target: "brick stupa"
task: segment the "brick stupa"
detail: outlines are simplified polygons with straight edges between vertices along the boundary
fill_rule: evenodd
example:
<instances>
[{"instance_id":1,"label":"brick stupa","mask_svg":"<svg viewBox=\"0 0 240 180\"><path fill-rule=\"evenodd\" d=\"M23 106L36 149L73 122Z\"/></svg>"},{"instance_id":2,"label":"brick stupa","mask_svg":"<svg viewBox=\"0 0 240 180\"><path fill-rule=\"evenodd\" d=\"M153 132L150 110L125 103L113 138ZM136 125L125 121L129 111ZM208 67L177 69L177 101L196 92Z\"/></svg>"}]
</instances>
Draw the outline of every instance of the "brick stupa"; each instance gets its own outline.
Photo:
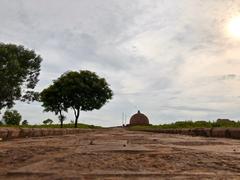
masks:
<instances>
[{"instance_id":1,"label":"brick stupa","mask_svg":"<svg viewBox=\"0 0 240 180\"><path fill-rule=\"evenodd\" d=\"M130 126L135 125L149 125L149 120L146 115L142 114L139 110L137 113L133 115L130 119L130 124L129 124Z\"/></svg>"}]
</instances>

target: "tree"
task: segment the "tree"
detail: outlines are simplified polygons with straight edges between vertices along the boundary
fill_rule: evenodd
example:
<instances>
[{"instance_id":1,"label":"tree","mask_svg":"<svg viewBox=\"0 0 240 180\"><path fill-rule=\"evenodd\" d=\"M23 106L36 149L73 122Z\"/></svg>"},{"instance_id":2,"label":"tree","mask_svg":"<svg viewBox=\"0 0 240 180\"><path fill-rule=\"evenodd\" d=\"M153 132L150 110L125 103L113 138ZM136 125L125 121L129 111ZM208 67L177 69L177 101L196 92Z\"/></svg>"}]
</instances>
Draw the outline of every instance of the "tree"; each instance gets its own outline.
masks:
<instances>
[{"instance_id":1,"label":"tree","mask_svg":"<svg viewBox=\"0 0 240 180\"><path fill-rule=\"evenodd\" d=\"M43 124L47 125L51 125L53 122L53 120L52 120L48 118L49 119L44 120L43 123Z\"/></svg>"},{"instance_id":2,"label":"tree","mask_svg":"<svg viewBox=\"0 0 240 180\"><path fill-rule=\"evenodd\" d=\"M22 125L28 125L29 124L27 120L23 120L22 123Z\"/></svg>"},{"instance_id":3,"label":"tree","mask_svg":"<svg viewBox=\"0 0 240 180\"><path fill-rule=\"evenodd\" d=\"M60 95L60 100L62 104L65 109L72 108L74 112L75 120L75 127L77 127L79 115L80 115L80 111L91 111L95 109L100 109L108 100L112 99L113 93L108 84L104 78L100 78L96 73L86 70L79 71L81 72L71 71L64 74L59 78L55 81L53 86L57 87L57 91Z\"/></svg>"},{"instance_id":4,"label":"tree","mask_svg":"<svg viewBox=\"0 0 240 180\"><path fill-rule=\"evenodd\" d=\"M27 101L33 101L37 99L38 95L37 93L33 91L38 81L38 77L40 72L40 66L42 58L38 55L32 50L27 49L22 46L18 46L13 44L8 44L0 43L0 110L5 107L10 108L14 106L14 101L18 100Z\"/></svg>"},{"instance_id":5,"label":"tree","mask_svg":"<svg viewBox=\"0 0 240 180\"><path fill-rule=\"evenodd\" d=\"M10 125L19 125L22 118L20 114L17 110L9 110L5 111L5 112L2 119L4 120L5 124Z\"/></svg>"},{"instance_id":6,"label":"tree","mask_svg":"<svg viewBox=\"0 0 240 180\"><path fill-rule=\"evenodd\" d=\"M60 115L59 114L58 118L61 124L61 129L63 126L63 121L67 120L66 119L66 116L63 115L59 113Z\"/></svg>"},{"instance_id":7,"label":"tree","mask_svg":"<svg viewBox=\"0 0 240 180\"><path fill-rule=\"evenodd\" d=\"M0 126L4 124L2 123L4 122L0 121Z\"/></svg>"},{"instance_id":8,"label":"tree","mask_svg":"<svg viewBox=\"0 0 240 180\"><path fill-rule=\"evenodd\" d=\"M51 85L47 88L43 90L40 94L40 101L43 102L42 106L44 107L44 111L47 112L49 112L50 111L55 113L55 115L59 115L59 119L61 124L61 129L63 126L63 122L65 118L64 114L63 116L63 111L67 111L67 107L65 106L64 105L64 101L62 93L62 89L55 84L53 85Z\"/></svg>"}]
</instances>

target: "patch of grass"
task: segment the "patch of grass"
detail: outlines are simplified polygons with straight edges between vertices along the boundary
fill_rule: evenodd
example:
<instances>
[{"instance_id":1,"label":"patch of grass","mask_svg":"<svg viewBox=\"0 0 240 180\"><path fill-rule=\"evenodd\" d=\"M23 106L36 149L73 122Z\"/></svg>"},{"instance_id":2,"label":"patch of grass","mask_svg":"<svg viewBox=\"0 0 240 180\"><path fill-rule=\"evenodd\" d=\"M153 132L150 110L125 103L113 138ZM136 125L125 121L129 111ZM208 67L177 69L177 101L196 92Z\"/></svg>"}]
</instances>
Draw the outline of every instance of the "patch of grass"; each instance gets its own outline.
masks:
<instances>
[{"instance_id":1,"label":"patch of grass","mask_svg":"<svg viewBox=\"0 0 240 180\"><path fill-rule=\"evenodd\" d=\"M143 126L131 126L127 129L132 130L148 130L167 129L173 129L192 128L211 128L215 127L226 128L240 128L240 121L233 121L226 119L219 119L216 121L212 121L214 122L208 121L194 121L196 122L190 121L179 121L174 123L168 124L155 125Z\"/></svg>"}]
</instances>

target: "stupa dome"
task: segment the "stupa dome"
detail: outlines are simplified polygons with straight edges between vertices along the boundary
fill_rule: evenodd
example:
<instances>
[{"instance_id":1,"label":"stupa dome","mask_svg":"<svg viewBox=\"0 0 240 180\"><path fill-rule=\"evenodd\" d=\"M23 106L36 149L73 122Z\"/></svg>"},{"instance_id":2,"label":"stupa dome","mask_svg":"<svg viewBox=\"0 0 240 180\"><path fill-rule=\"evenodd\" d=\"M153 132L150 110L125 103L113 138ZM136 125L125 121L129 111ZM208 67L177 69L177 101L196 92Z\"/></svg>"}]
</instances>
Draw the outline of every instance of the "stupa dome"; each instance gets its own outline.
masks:
<instances>
[{"instance_id":1,"label":"stupa dome","mask_svg":"<svg viewBox=\"0 0 240 180\"><path fill-rule=\"evenodd\" d=\"M149 120L146 115L142 114L139 110L137 113L133 115L130 119L130 125L149 125Z\"/></svg>"}]
</instances>

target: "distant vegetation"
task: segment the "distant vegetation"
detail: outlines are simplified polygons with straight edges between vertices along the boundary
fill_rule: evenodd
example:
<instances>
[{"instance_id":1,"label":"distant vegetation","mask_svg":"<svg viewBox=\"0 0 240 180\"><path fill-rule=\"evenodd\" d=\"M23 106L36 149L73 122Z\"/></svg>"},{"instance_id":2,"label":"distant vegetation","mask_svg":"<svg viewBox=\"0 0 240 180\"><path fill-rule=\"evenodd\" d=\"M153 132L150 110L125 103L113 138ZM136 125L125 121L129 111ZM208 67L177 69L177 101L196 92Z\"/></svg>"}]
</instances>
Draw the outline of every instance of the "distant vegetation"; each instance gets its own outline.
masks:
<instances>
[{"instance_id":1,"label":"distant vegetation","mask_svg":"<svg viewBox=\"0 0 240 180\"><path fill-rule=\"evenodd\" d=\"M196 122L190 121L179 121L174 123L168 124L157 125L141 126L135 126L129 127L130 129L135 130L153 129L173 129L190 128L205 128L222 127L231 127L240 128L240 121L234 121L227 119L219 119L216 121L212 121L214 122L208 121L194 121Z\"/></svg>"},{"instance_id":2,"label":"distant vegetation","mask_svg":"<svg viewBox=\"0 0 240 180\"><path fill-rule=\"evenodd\" d=\"M48 118L49 119L44 120L43 123L45 125L51 125L53 122L53 120Z\"/></svg>"}]
</instances>

